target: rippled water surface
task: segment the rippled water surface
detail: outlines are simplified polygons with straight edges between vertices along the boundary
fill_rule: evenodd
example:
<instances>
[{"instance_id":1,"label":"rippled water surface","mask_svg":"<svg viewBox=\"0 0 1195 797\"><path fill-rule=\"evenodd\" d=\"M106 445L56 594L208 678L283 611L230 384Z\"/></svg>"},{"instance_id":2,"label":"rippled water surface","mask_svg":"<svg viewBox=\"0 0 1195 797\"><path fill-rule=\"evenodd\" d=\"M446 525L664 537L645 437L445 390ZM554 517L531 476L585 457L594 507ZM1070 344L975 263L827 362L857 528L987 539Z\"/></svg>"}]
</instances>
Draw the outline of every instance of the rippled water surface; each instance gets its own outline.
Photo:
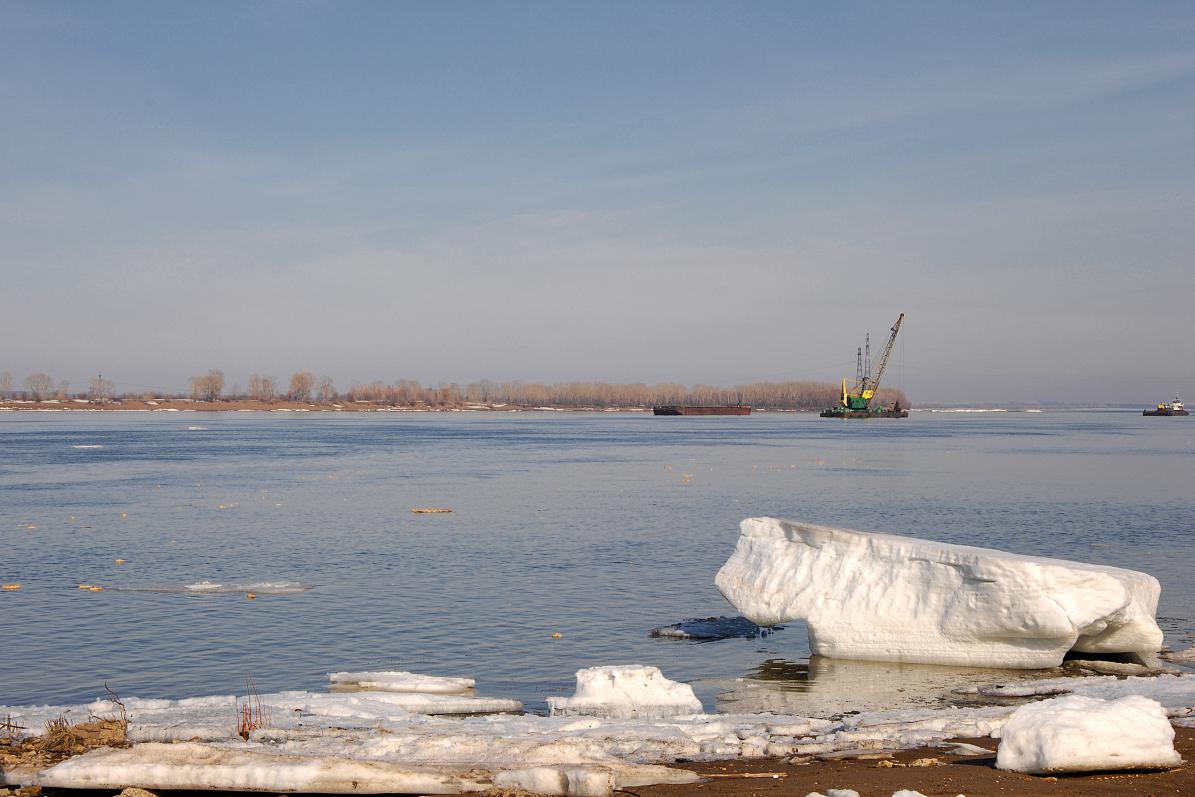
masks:
<instances>
[{"instance_id":1,"label":"rippled water surface","mask_svg":"<svg viewBox=\"0 0 1195 797\"><path fill-rule=\"evenodd\" d=\"M275 413L0 413L0 582L19 582L22 590L0 593L0 704L85 701L102 694L105 681L123 695L163 697L235 693L249 673L262 691L325 688L329 670L389 669L475 676L481 693L517 697L539 710L546 695L571 694L574 670L595 664L648 663L695 685L706 706L754 707L753 696L733 692L736 677L786 683L797 694L844 676L850 665L810 667L804 629L798 622L767 638L695 642L648 638L649 629L687 618L734 613L712 584L715 572L732 551L742 517L769 515L1146 570L1162 580L1160 621L1172 647L1193 642L1195 592L1190 573L1195 557L1195 421L1122 412L923 413L902 421L841 422L800 414L758 414L743 418L656 418L644 414L584 413L291 414ZM881 666L858 677L869 684L922 678ZM414 515L412 507L452 507L452 514Z\"/></svg>"}]
</instances>

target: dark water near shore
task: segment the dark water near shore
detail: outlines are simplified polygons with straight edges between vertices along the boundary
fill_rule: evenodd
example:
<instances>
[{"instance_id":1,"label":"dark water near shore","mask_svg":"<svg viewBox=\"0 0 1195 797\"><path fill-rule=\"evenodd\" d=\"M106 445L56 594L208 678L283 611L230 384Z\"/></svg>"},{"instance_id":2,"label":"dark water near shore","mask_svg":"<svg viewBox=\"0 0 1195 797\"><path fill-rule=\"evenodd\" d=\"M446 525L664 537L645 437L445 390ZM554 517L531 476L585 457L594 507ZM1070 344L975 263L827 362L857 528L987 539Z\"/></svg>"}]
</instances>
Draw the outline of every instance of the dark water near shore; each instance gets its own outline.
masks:
<instances>
[{"instance_id":1,"label":"dark water near shore","mask_svg":"<svg viewBox=\"0 0 1195 797\"><path fill-rule=\"evenodd\" d=\"M843 423L801 414L759 414L744 418L656 418L639 414L507 413L382 414L156 413L0 414L0 582L20 582L24 589L0 594L0 704L77 702L98 697L106 682L124 696L170 697L237 693L249 673L261 690L325 689L329 670L388 669L477 677L481 693L521 698L536 710L548 694L572 694L574 670L598 664L645 663L696 686L708 709L729 680L742 676L802 680L808 649L800 623L763 639L700 643L648 638L649 629L686 618L733 613L711 582L733 548L742 517L768 515L1133 568L1156 574L1164 586L1159 614L1169 645L1183 648L1195 640L1195 501L1195 422L1122 412L915 414L906 421ZM296 582L312 588L290 594L192 593L185 587L204 581L228 585ZM415 506L451 506L451 515L412 515ZM78 590L80 583L103 585L102 593Z\"/></svg>"}]
</instances>

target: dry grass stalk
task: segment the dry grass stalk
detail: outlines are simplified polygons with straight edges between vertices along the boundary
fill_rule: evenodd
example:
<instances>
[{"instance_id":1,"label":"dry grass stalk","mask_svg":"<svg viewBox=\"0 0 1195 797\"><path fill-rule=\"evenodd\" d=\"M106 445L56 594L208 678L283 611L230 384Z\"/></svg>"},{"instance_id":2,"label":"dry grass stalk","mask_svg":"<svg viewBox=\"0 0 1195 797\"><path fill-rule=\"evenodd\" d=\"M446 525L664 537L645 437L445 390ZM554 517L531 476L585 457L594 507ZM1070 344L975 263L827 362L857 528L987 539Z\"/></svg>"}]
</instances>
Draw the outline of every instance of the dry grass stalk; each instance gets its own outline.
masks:
<instances>
[{"instance_id":1,"label":"dry grass stalk","mask_svg":"<svg viewBox=\"0 0 1195 797\"><path fill-rule=\"evenodd\" d=\"M11 714L6 714L0 721L0 732L11 735L15 735L17 731L24 730L25 728L16 724L12 719Z\"/></svg>"},{"instance_id":2,"label":"dry grass stalk","mask_svg":"<svg viewBox=\"0 0 1195 797\"><path fill-rule=\"evenodd\" d=\"M259 692L250 676L246 676L246 688L247 694L243 701L239 696L236 700L237 724L237 734L247 741L251 731L264 727L268 722L267 713Z\"/></svg>"},{"instance_id":3,"label":"dry grass stalk","mask_svg":"<svg viewBox=\"0 0 1195 797\"><path fill-rule=\"evenodd\" d=\"M56 751L70 751L79 746L79 740L70 722L64 715L46 721L45 725L44 744L46 749Z\"/></svg>"},{"instance_id":4,"label":"dry grass stalk","mask_svg":"<svg viewBox=\"0 0 1195 797\"><path fill-rule=\"evenodd\" d=\"M108 699L119 711L118 716L107 717L90 714L91 720L107 727L111 727L118 730L122 743L127 733L128 721L126 708L116 692L110 688L108 684L104 681L104 688L108 695Z\"/></svg>"}]
</instances>

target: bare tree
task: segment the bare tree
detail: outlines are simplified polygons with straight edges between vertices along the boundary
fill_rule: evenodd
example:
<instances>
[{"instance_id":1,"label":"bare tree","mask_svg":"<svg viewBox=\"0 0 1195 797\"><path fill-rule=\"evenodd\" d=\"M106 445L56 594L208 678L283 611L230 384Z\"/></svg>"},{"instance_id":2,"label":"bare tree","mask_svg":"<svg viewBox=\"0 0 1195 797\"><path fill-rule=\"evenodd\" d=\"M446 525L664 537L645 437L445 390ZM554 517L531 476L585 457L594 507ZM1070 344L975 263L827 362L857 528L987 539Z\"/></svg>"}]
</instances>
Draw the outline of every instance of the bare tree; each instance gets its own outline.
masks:
<instances>
[{"instance_id":1,"label":"bare tree","mask_svg":"<svg viewBox=\"0 0 1195 797\"><path fill-rule=\"evenodd\" d=\"M0 399L8 399L12 397L13 387L12 377L9 371L0 372Z\"/></svg>"},{"instance_id":2,"label":"bare tree","mask_svg":"<svg viewBox=\"0 0 1195 797\"><path fill-rule=\"evenodd\" d=\"M290 382L289 397L295 401L310 401L315 380L314 374L310 372L297 372L292 375Z\"/></svg>"},{"instance_id":3,"label":"bare tree","mask_svg":"<svg viewBox=\"0 0 1195 797\"><path fill-rule=\"evenodd\" d=\"M321 376L317 393L317 400L322 403L328 403L332 402L338 397L332 379L327 376Z\"/></svg>"},{"instance_id":4,"label":"bare tree","mask_svg":"<svg viewBox=\"0 0 1195 797\"><path fill-rule=\"evenodd\" d=\"M196 400L218 401L224 388L225 378L222 371L213 369L203 376L194 377L190 378L192 398Z\"/></svg>"},{"instance_id":5,"label":"bare tree","mask_svg":"<svg viewBox=\"0 0 1195 797\"><path fill-rule=\"evenodd\" d=\"M54 389L54 379L48 374L39 372L31 375L26 378L25 383L31 398L35 401L41 401L52 393Z\"/></svg>"},{"instance_id":6,"label":"bare tree","mask_svg":"<svg viewBox=\"0 0 1195 797\"><path fill-rule=\"evenodd\" d=\"M271 376L260 376L255 373L250 376L248 384L248 398L252 400L265 401L273 401L277 395L276 382Z\"/></svg>"},{"instance_id":7,"label":"bare tree","mask_svg":"<svg viewBox=\"0 0 1195 797\"><path fill-rule=\"evenodd\" d=\"M114 385L112 381L102 377L102 374L99 374L91 380L89 390L89 397L91 401L102 404L111 400L114 393Z\"/></svg>"}]
</instances>

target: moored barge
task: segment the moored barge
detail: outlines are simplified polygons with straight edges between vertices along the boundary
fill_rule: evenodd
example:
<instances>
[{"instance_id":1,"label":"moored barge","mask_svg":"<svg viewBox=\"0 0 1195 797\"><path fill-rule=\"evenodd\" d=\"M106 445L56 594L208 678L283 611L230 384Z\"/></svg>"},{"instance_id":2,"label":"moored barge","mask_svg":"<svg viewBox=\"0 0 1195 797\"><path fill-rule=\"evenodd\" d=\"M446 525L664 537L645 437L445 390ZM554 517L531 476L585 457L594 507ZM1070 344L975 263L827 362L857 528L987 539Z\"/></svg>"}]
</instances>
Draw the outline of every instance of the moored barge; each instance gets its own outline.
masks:
<instances>
[{"instance_id":1,"label":"moored barge","mask_svg":"<svg viewBox=\"0 0 1195 797\"><path fill-rule=\"evenodd\" d=\"M751 414L751 407L747 405L698 406L682 405L663 405L653 407L653 414L659 416L708 416L712 415L725 416L742 416Z\"/></svg>"}]
</instances>

